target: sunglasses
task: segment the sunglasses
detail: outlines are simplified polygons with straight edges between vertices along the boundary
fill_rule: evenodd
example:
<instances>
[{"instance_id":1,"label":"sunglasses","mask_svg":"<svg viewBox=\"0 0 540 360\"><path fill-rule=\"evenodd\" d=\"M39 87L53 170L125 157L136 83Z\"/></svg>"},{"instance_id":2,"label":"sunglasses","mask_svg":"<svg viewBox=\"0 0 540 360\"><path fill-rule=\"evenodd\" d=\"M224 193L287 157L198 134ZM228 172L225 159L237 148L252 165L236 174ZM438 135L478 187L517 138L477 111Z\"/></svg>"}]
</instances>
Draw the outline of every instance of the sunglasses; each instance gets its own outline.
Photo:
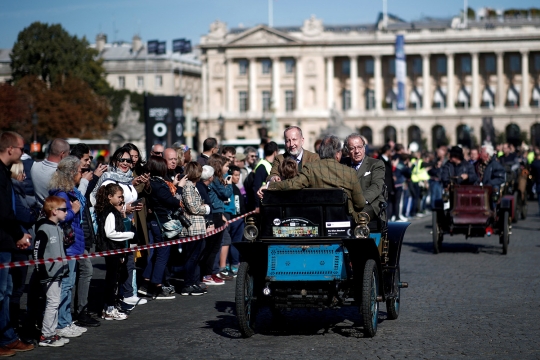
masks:
<instances>
[{"instance_id":1,"label":"sunglasses","mask_svg":"<svg viewBox=\"0 0 540 360\"><path fill-rule=\"evenodd\" d=\"M162 156L163 154L163 152L151 152L155 155L158 156Z\"/></svg>"},{"instance_id":2,"label":"sunglasses","mask_svg":"<svg viewBox=\"0 0 540 360\"><path fill-rule=\"evenodd\" d=\"M122 158L118 159L118 162L122 163L124 162L130 164L132 164L133 163L131 159L129 158Z\"/></svg>"},{"instance_id":3,"label":"sunglasses","mask_svg":"<svg viewBox=\"0 0 540 360\"><path fill-rule=\"evenodd\" d=\"M61 210L59 211L67 212L67 208L65 207L61 208L56 208L56 210Z\"/></svg>"},{"instance_id":4,"label":"sunglasses","mask_svg":"<svg viewBox=\"0 0 540 360\"><path fill-rule=\"evenodd\" d=\"M24 153L24 147L12 146L12 148L16 148L20 150L20 151Z\"/></svg>"}]
</instances>

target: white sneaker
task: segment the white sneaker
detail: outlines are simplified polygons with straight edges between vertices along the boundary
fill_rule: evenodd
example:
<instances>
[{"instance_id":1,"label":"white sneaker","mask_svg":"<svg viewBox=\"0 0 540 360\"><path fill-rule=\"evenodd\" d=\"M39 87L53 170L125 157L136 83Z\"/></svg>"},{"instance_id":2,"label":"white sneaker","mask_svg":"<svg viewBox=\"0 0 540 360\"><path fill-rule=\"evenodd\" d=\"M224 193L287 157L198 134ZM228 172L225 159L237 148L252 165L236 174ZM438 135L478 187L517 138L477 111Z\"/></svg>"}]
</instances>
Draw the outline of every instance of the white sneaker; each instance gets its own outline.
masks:
<instances>
[{"instance_id":1,"label":"white sneaker","mask_svg":"<svg viewBox=\"0 0 540 360\"><path fill-rule=\"evenodd\" d=\"M115 308L111 309L113 310L103 310L102 318L106 320L123 320L127 319L128 316L127 315L120 312Z\"/></svg>"},{"instance_id":2,"label":"white sneaker","mask_svg":"<svg viewBox=\"0 0 540 360\"><path fill-rule=\"evenodd\" d=\"M82 327L78 326L73 322L71 325L69 325L72 329L81 333L83 333L87 332L87 328Z\"/></svg>"},{"instance_id":3,"label":"white sneaker","mask_svg":"<svg viewBox=\"0 0 540 360\"><path fill-rule=\"evenodd\" d=\"M130 305L142 305L147 303L147 300L143 298L139 298L138 296L134 295L133 296L126 298L123 299L123 302Z\"/></svg>"},{"instance_id":4,"label":"white sneaker","mask_svg":"<svg viewBox=\"0 0 540 360\"><path fill-rule=\"evenodd\" d=\"M79 337L83 334L82 333L72 329L70 326L67 326L67 327L60 329L56 329L56 333L57 335L65 338L70 338Z\"/></svg>"}]
</instances>

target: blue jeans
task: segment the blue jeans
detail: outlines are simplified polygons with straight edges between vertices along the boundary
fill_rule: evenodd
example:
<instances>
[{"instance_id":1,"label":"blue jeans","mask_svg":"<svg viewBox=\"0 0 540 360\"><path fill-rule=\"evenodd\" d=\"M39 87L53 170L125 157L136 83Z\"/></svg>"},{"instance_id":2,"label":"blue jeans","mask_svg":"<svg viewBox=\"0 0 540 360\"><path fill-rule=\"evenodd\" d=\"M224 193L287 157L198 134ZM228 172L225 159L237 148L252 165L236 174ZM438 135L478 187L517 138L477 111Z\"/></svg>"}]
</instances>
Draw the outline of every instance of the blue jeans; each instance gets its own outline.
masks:
<instances>
[{"instance_id":1,"label":"blue jeans","mask_svg":"<svg viewBox=\"0 0 540 360\"><path fill-rule=\"evenodd\" d=\"M12 278L9 269L0 269L0 329L1 333L0 338L0 346L4 346L17 340L18 338L13 328L9 324L10 320L9 313L9 308L10 298L13 288ZM4 263L11 262L11 252L0 252L0 263Z\"/></svg>"},{"instance_id":2,"label":"blue jeans","mask_svg":"<svg viewBox=\"0 0 540 360\"><path fill-rule=\"evenodd\" d=\"M431 204L430 205L433 210L435 203L436 200L438 200L442 199L442 185L440 181L433 180L429 180L430 196L430 200Z\"/></svg>"},{"instance_id":3,"label":"blue jeans","mask_svg":"<svg viewBox=\"0 0 540 360\"><path fill-rule=\"evenodd\" d=\"M73 322L71 312L72 291L75 284L76 277L76 273L75 269L76 265L76 260L72 260L68 262L69 273L67 277L63 277L61 283L61 294L60 305L58 311L58 329L62 329L69 325Z\"/></svg>"},{"instance_id":4,"label":"blue jeans","mask_svg":"<svg viewBox=\"0 0 540 360\"><path fill-rule=\"evenodd\" d=\"M243 239L244 226L245 226L243 219L233 222L233 223L229 224L229 229L232 241L231 245L238 242L241 242ZM229 260L230 265L238 265L240 262L240 256L238 251L235 246L230 246L229 255Z\"/></svg>"},{"instance_id":5,"label":"blue jeans","mask_svg":"<svg viewBox=\"0 0 540 360\"><path fill-rule=\"evenodd\" d=\"M170 246L161 247L153 249L149 255L147 264L143 274L144 279L150 279L150 282L154 284L162 284L170 253ZM151 221L148 223L149 227L149 236L153 239L153 243L160 243L166 240L162 236L161 231L156 221Z\"/></svg>"}]
</instances>

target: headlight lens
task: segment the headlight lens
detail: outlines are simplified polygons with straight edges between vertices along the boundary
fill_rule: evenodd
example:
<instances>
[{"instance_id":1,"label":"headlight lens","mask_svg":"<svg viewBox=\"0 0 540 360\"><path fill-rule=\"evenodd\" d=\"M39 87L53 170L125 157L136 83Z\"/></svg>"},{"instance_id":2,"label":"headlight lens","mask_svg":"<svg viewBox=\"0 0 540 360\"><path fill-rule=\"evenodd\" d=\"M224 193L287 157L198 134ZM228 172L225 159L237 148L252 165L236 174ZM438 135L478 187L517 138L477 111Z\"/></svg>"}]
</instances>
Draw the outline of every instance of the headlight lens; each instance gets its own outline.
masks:
<instances>
[{"instance_id":1,"label":"headlight lens","mask_svg":"<svg viewBox=\"0 0 540 360\"><path fill-rule=\"evenodd\" d=\"M369 238L370 234L370 232L369 228L365 225L357 225L354 230L354 234L355 238Z\"/></svg>"},{"instance_id":2,"label":"headlight lens","mask_svg":"<svg viewBox=\"0 0 540 360\"><path fill-rule=\"evenodd\" d=\"M249 224L251 225L247 225L244 230L244 236L247 240L251 241L255 241L257 239L258 235L258 231L257 226Z\"/></svg>"}]
</instances>

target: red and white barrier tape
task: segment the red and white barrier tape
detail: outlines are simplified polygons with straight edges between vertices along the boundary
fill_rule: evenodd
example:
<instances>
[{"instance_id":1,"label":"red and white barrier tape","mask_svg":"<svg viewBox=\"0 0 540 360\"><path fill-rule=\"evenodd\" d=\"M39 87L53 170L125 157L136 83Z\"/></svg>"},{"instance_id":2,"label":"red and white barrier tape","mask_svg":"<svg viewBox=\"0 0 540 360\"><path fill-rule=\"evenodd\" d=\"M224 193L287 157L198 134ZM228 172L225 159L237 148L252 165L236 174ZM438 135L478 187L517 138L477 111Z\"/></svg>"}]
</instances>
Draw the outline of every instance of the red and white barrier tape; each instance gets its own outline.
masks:
<instances>
[{"instance_id":1,"label":"red and white barrier tape","mask_svg":"<svg viewBox=\"0 0 540 360\"><path fill-rule=\"evenodd\" d=\"M256 212L254 210L243 215L227 221L223 226L201 235L194 236L152 244L116 250L112 250L93 253L55 258L20 261L0 264L0 269L42 264L64 261L75 260L87 258L94 258L125 253L174 245L175 244L185 243L200 240L218 233L224 230L228 225Z\"/></svg>"}]
</instances>

